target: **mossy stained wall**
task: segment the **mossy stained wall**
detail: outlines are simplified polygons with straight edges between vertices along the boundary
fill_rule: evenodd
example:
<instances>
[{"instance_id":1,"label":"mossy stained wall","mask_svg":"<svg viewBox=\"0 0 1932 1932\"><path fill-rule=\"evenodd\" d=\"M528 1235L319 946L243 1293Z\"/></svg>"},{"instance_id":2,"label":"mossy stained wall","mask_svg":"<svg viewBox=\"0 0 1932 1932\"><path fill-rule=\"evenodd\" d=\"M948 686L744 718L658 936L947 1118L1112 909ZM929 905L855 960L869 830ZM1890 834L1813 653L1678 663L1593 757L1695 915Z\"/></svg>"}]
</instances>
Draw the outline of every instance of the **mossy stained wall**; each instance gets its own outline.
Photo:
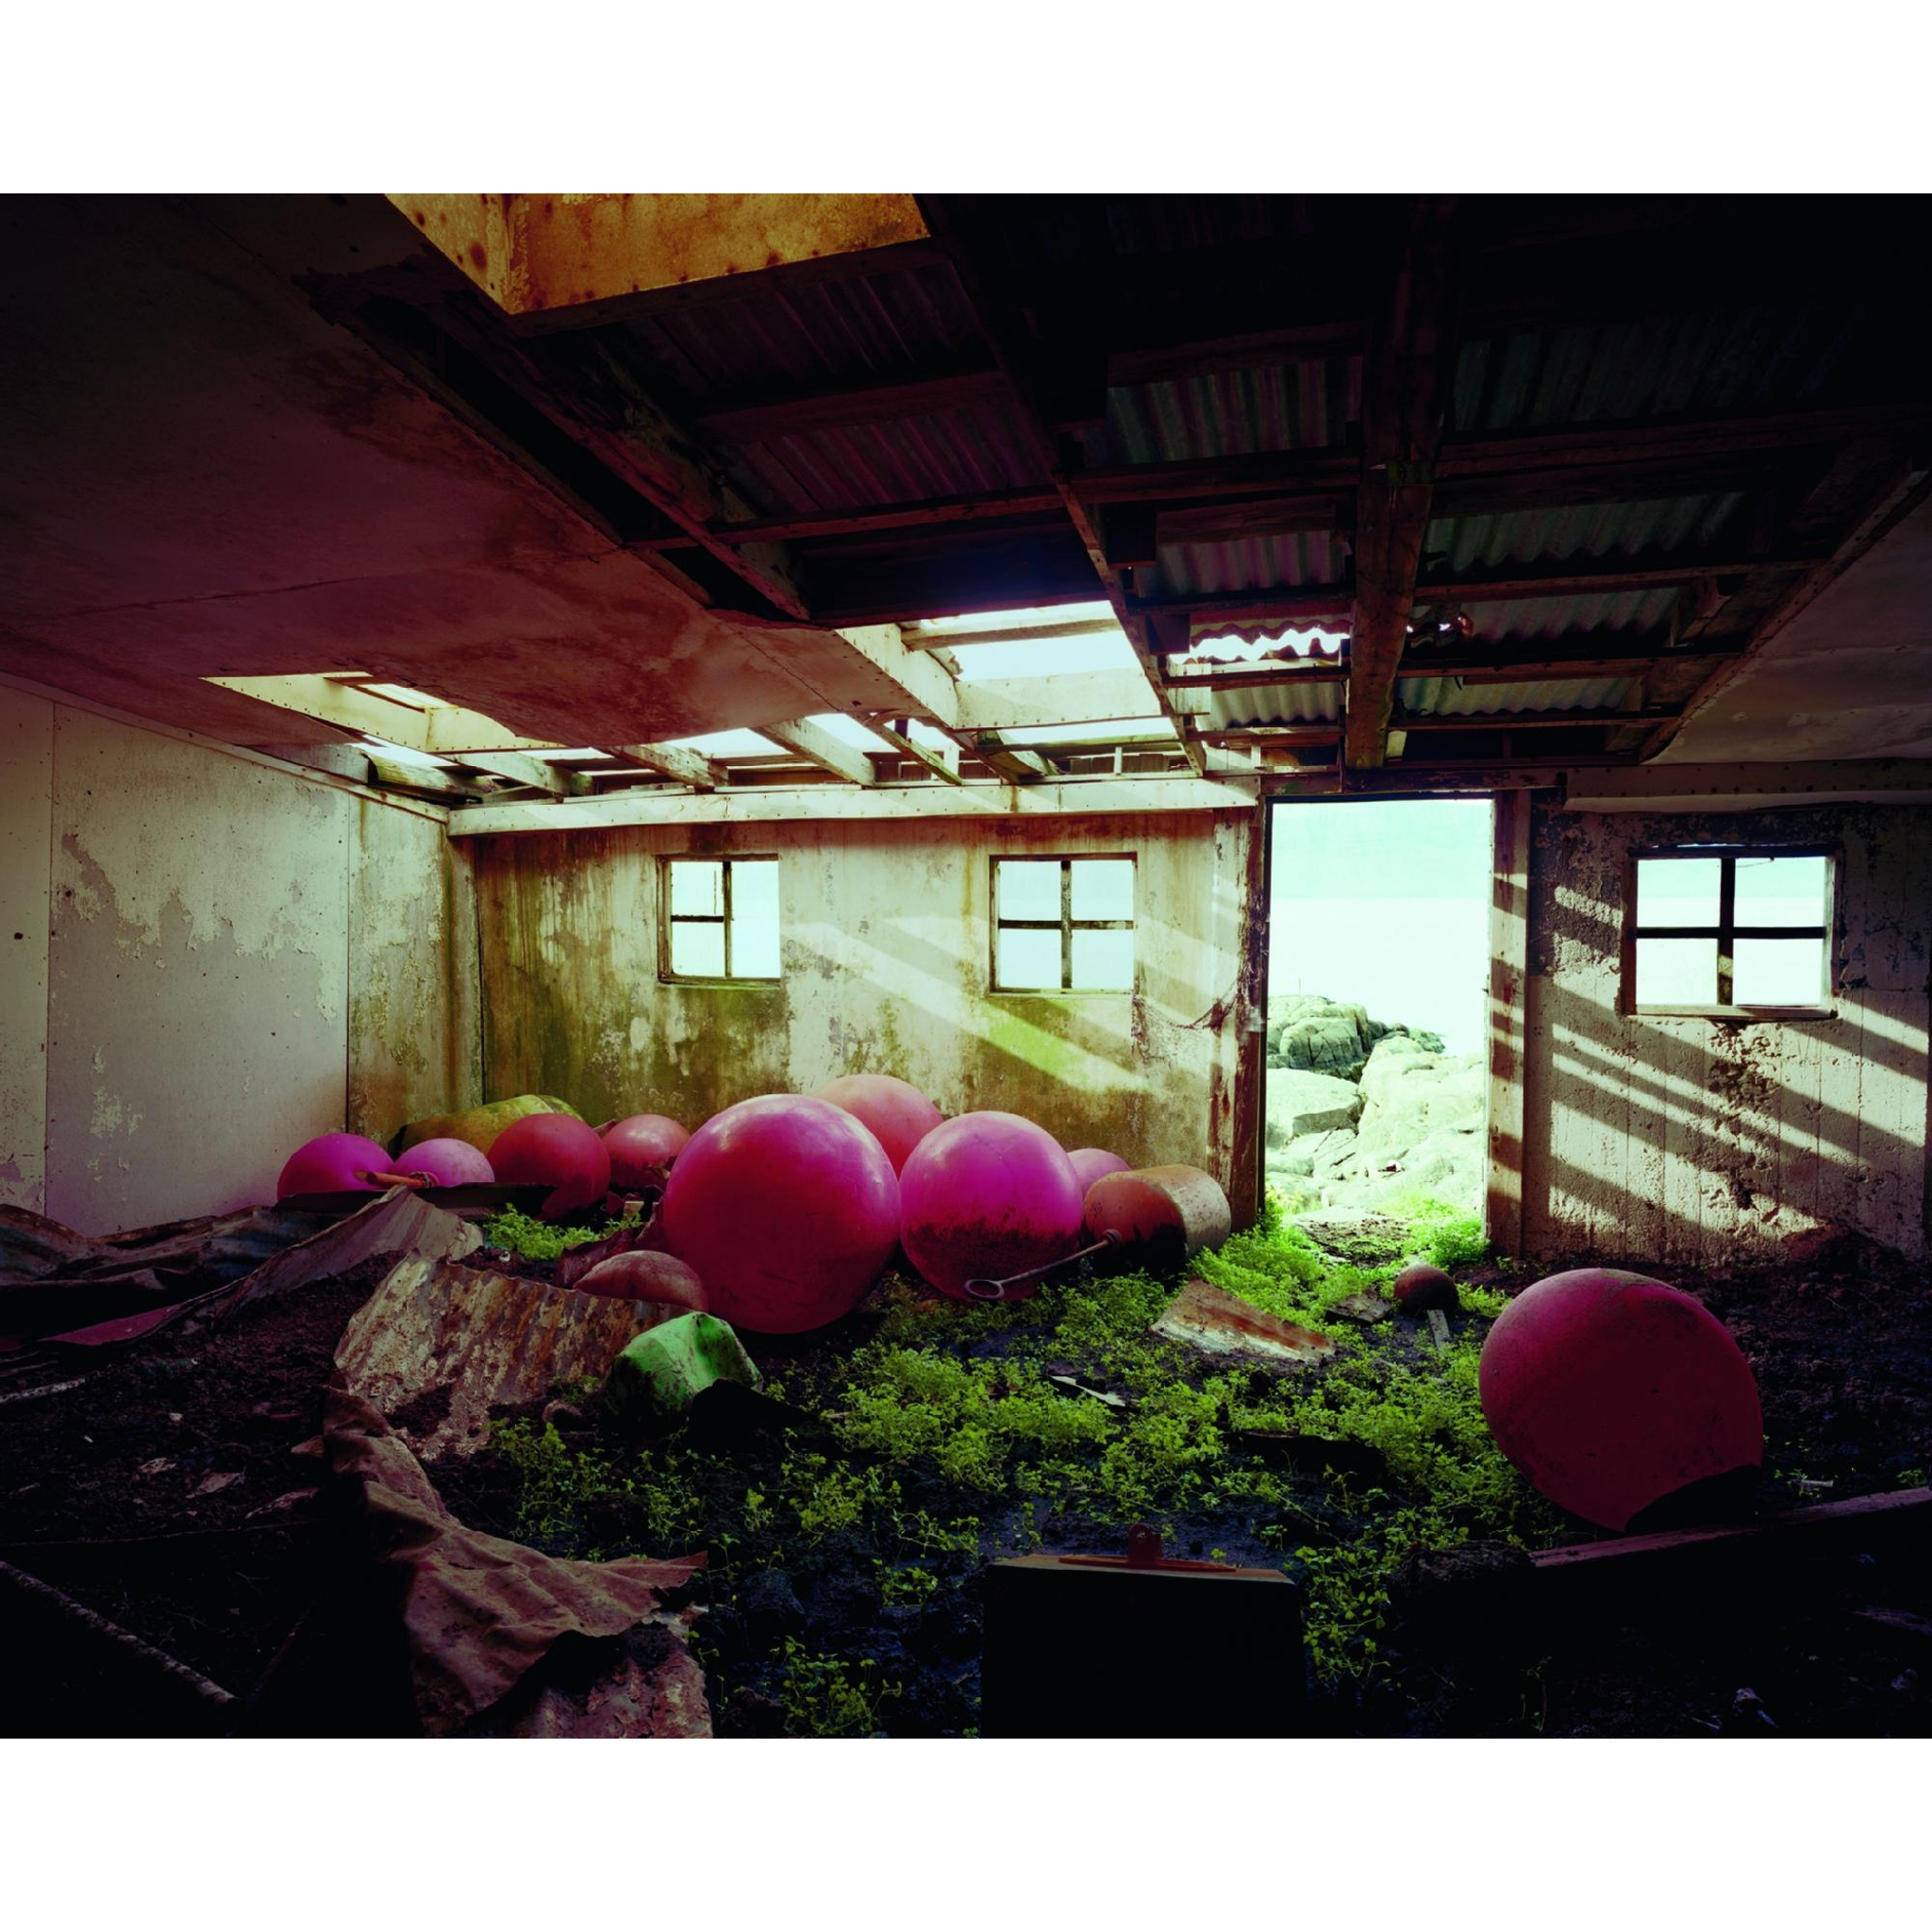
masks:
<instances>
[{"instance_id":1,"label":"mossy stained wall","mask_svg":"<svg viewBox=\"0 0 1932 1932\"><path fill-rule=\"evenodd\" d=\"M1201 1165L1229 1181L1248 813L1158 813L1097 819L791 823L519 835L475 841L487 1094L546 1091L568 1098L592 1122L639 1111L664 1111L693 1126L724 1106L758 1093L806 1091L841 1073L895 1073L928 1092L946 1114L995 1108L1036 1118L1068 1146L1106 1145L1137 1164L1165 1159ZM1136 985L1132 993L996 993L991 991L991 858L1133 854L1136 858ZM732 854L779 857L783 976L778 986L695 986L659 981L659 858Z\"/></svg>"}]
</instances>

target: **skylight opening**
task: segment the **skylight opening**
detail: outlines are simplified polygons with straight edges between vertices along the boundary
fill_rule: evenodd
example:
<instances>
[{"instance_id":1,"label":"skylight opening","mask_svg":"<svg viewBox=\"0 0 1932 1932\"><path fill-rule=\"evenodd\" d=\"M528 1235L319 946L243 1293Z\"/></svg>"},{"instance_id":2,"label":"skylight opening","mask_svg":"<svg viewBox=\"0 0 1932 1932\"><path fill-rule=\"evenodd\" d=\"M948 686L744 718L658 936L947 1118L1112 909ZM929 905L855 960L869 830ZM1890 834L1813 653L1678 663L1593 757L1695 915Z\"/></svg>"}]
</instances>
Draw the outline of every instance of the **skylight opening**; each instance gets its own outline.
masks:
<instances>
[{"instance_id":1,"label":"skylight opening","mask_svg":"<svg viewBox=\"0 0 1932 1932\"><path fill-rule=\"evenodd\" d=\"M1072 637L977 643L959 647L960 684L985 679L1134 670L1139 662L1124 630L1115 623L1108 630Z\"/></svg>"},{"instance_id":2,"label":"skylight opening","mask_svg":"<svg viewBox=\"0 0 1932 1932\"><path fill-rule=\"evenodd\" d=\"M782 754L783 748L756 731L744 728L736 728L665 741L673 748L689 749L715 758L767 757Z\"/></svg>"},{"instance_id":3,"label":"skylight opening","mask_svg":"<svg viewBox=\"0 0 1932 1932\"><path fill-rule=\"evenodd\" d=\"M999 732L1001 742L1015 745L1079 743L1140 743L1174 741L1172 725L1157 715L1131 719L1010 728Z\"/></svg>"},{"instance_id":4,"label":"skylight opening","mask_svg":"<svg viewBox=\"0 0 1932 1932\"><path fill-rule=\"evenodd\" d=\"M806 722L821 728L829 736L849 746L873 753L889 754L894 748L868 728L861 721L842 713L823 713L810 715Z\"/></svg>"}]
</instances>

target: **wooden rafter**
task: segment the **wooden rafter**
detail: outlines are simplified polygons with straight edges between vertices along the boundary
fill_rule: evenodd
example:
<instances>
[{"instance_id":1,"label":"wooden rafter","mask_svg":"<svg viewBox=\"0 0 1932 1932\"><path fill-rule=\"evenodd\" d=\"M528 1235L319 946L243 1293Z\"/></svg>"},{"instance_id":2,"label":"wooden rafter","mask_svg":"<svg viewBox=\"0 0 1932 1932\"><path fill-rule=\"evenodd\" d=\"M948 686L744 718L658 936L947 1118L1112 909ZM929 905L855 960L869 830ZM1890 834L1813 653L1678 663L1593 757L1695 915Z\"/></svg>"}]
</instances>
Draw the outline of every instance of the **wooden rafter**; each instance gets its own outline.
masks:
<instances>
[{"instance_id":1,"label":"wooden rafter","mask_svg":"<svg viewBox=\"0 0 1932 1932\"><path fill-rule=\"evenodd\" d=\"M725 774L713 761L688 748L662 744L641 743L613 747L615 755L632 763L700 791L713 790L726 782Z\"/></svg>"},{"instance_id":2,"label":"wooden rafter","mask_svg":"<svg viewBox=\"0 0 1932 1932\"><path fill-rule=\"evenodd\" d=\"M845 743L808 718L756 726L759 734L838 777L858 785L874 785L878 779L870 756L862 748Z\"/></svg>"},{"instance_id":3,"label":"wooden rafter","mask_svg":"<svg viewBox=\"0 0 1932 1932\"><path fill-rule=\"evenodd\" d=\"M1354 589L1343 754L1351 768L1372 769L1384 763L1396 678L1406 644L1432 496L1434 466L1444 419L1454 342L1447 208L1424 204L1417 208L1385 320L1373 336L1365 358L1361 477L1357 498Z\"/></svg>"}]
</instances>

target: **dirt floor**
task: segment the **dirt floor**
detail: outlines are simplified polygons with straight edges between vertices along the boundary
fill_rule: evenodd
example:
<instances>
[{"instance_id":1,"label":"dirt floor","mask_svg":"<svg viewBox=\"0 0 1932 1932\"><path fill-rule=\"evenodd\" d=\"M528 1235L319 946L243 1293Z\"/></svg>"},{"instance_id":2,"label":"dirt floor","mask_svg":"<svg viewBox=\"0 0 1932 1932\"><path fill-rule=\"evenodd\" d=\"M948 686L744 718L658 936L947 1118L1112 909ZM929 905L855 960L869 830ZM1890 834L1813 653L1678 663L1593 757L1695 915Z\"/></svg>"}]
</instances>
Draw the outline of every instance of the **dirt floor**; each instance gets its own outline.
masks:
<instances>
[{"instance_id":1,"label":"dirt floor","mask_svg":"<svg viewBox=\"0 0 1932 1932\"><path fill-rule=\"evenodd\" d=\"M976 1734L988 1560L1030 1552L1119 1552L1131 1521L1155 1523L1170 1555L1281 1569L1307 1598L1310 1733L1374 1735L1924 1735L1932 1595L1923 1544L1874 1541L1756 1575L1641 1583L1553 1615L1521 1590L1521 1550L1598 1536L1532 1496L1486 1444L1469 1392L1487 1317L1528 1274L1464 1264L1468 1304L1441 1356L1418 1322L1343 1323L1334 1306L1387 1275L1374 1243L1347 1255L1294 1247L1281 1310L1322 1308L1350 1344L1340 1365L1238 1368L1140 1337L1178 1280L1081 1278L1007 1314L965 1308L890 1276L847 1321L808 1338L746 1338L765 1391L713 1390L676 1433L647 1442L614 1435L591 1388L501 1416L490 1451L430 1465L447 1503L472 1525L567 1556L710 1554L690 1594L707 1607L694 1634L719 1736ZM316 1592L332 1550L313 1440L335 1340L382 1272L382 1263L189 1335L166 1334L117 1356L75 1389L0 1407L0 1558L40 1576L242 1696L262 1674ZM1727 1323L1757 1374L1766 1418L1767 1469L1746 1509L1757 1515L1923 1484L1932 1458L1932 1288L1925 1270L1853 1240L1773 1269L1669 1274ZM49 1683L15 1724L21 1731L115 1730L114 1712L85 1712L86 1686ZM1269 1249L1236 1240L1229 1285L1267 1302ZM1172 1633L1176 1661L1205 1641L1193 1618ZM1208 1708L1204 1735L1238 1727Z\"/></svg>"}]
</instances>

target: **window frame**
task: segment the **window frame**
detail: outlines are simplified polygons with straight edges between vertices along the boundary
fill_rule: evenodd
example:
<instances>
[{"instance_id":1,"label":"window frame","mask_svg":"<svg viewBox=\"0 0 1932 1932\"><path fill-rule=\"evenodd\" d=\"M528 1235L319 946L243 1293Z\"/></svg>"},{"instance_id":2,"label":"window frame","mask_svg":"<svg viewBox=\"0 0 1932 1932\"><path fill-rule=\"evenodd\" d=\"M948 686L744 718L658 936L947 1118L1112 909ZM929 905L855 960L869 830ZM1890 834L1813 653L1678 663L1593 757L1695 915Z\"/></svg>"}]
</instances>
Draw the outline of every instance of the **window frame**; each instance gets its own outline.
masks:
<instances>
[{"instance_id":1,"label":"window frame","mask_svg":"<svg viewBox=\"0 0 1932 1932\"><path fill-rule=\"evenodd\" d=\"M1058 854L1008 853L989 855L989 992L1004 997L1131 997L1138 991L1141 962L1137 941L1134 945L1129 987L1124 988L1086 988L1073 984L1073 936L1075 931L1123 930L1137 934L1140 901L1137 853L1109 851ZM999 939L1002 928L1059 932L1062 984L1057 987L1004 987L999 980ZM1123 861L1130 865L1135 916L1124 920L1074 919L1072 910L1072 864L1091 861ZM1058 920L1005 919L1000 915L999 867L1006 863L1052 863L1060 865L1060 910Z\"/></svg>"},{"instance_id":2,"label":"window frame","mask_svg":"<svg viewBox=\"0 0 1932 1932\"><path fill-rule=\"evenodd\" d=\"M1619 1010L1624 1017L1688 1017L1746 1022L1832 1018L1836 1016L1838 900L1841 874L1840 854L1835 845L1816 842L1781 845L1713 841L1694 844L1649 845L1631 850L1625 860L1622 908ZM1740 859L1823 858L1825 869L1822 924L1804 926L1739 925L1736 917L1736 874ZM1818 1001L1779 1005L1741 1005L1727 996L1734 991L1735 945L1738 939L1810 940L1823 945L1821 992ZM1640 863L1646 860L1680 861L1711 858L1721 862L1718 921L1714 925L1640 925L1637 911ZM1640 939L1711 939L1717 943L1715 1004L1641 1003L1637 998L1637 945Z\"/></svg>"},{"instance_id":3,"label":"window frame","mask_svg":"<svg viewBox=\"0 0 1932 1932\"><path fill-rule=\"evenodd\" d=\"M782 874L780 870L780 974L769 976L735 974L731 972L733 910L732 871L735 864L753 862L781 863L781 855L773 852L718 853L687 852L658 856L658 982L682 986L770 988L782 985ZM674 970L672 945L675 924L720 924L723 929L724 975L686 974ZM687 863L721 864L721 914L676 914L673 912L672 867Z\"/></svg>"}]
</instances>

